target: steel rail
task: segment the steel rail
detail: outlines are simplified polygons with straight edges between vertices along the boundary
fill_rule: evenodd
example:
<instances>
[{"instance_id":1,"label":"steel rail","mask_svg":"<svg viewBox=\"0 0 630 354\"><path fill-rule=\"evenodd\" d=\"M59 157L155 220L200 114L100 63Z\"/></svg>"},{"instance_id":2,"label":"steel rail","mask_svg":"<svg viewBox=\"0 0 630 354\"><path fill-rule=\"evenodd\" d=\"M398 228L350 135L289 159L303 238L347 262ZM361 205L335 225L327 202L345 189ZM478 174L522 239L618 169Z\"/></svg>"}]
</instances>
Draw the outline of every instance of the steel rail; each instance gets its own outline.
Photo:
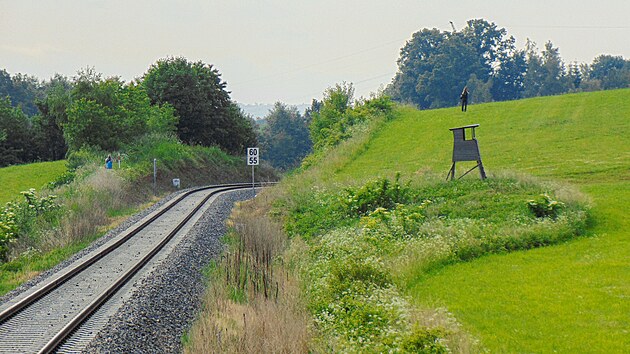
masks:
<instances>
[{"instance_id":1,"label":"steel rail","mask_svg":"<svg viewBox=\"0 0 630 354\"><path fill-rule=\"evenodd\" d=\"M57 279L48 283L4 310L0 314L0 325L15 315L88 268L96 262L119 247L193 193L215 188L216 190L209 193L163 240L146 255L131 269L117 279L113 285L79 313L41 349L39 353L50 353L56 348L76 329L93 313L145 265L166 245L205 204L212 196L231 190L252 188L252 183L239 183L237 184L216 185L199 188L188 191L167 204L154 215L129 232L118 240L72 269ZM263 186L259 182L256 186Z\"/></svg>"}]
</instances>

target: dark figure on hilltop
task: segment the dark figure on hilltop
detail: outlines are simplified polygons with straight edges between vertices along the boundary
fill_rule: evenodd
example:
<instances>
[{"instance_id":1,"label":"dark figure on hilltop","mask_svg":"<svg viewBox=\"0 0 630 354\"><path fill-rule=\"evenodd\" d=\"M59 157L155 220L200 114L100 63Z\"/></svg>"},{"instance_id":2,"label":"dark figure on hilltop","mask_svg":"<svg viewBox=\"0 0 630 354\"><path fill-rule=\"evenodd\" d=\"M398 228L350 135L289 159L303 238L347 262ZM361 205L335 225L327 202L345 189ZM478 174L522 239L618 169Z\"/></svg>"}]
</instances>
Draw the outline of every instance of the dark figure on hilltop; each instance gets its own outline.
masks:
<instances>
[{"instance_id":1,"label":"dark figure on hilltop","mask_svg":"<svg viewBox=\"0 0 630 354\"><path fill-rule=\"evenodd\" d=\"M461 104L461 108L462 112L466 112L467 110L468 98L469 92L467 86L465 86L460 96Z\"/></svg>"}]
</instances>

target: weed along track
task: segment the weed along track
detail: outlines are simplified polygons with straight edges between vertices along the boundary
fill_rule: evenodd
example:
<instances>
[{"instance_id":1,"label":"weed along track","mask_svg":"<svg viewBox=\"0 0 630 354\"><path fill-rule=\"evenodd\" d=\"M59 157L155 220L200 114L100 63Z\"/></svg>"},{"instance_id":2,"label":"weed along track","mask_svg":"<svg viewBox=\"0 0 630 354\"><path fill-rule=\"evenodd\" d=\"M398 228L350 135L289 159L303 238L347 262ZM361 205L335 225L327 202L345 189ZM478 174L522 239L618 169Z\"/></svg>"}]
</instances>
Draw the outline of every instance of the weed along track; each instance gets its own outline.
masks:
<instances>
[{"instance_id":1,"label":"weed along track","mask_svg":"<svg viewBox=\"0 0 630 354\"><path fill-rule=\"evenodd\" d=\"M212 203L218 195L229 191L251 189L251 184L234 184L201 188L189 191L165 204L101 246L29 289L0 305L0 353L64 352L81 350L93 337L124 300L129 289L134 287L134 281L128 281L146 275L160 263L192 227L201 216L200 210Z\"/></svg>"}]
</instances>

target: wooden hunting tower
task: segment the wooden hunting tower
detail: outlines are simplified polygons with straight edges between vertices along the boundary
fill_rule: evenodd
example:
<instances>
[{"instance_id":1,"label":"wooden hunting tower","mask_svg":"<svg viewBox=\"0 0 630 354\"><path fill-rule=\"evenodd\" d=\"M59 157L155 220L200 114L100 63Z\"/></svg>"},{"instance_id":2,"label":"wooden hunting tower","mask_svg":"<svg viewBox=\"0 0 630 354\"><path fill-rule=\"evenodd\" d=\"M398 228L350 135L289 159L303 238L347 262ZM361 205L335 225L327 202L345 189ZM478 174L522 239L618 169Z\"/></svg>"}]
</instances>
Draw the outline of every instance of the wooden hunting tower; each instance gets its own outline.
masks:
<instances>
[{"instance_id":1,"label":"wooden hunting tower","mask_svg":"<svg viewBox=\"0 0 630 354\"><path fill-rule=\"evenodd\" d=\"M447 176L447 180L449 179L453 180L455 177L455 170L456 162L465 161L476 161L478 164L458 178L461 178L479 166L481 180L486 179L485 171L482 162L478 145L475 134L475 130L480 124L474 124L461 127L453 128L449 129L453 132L454 142L452 160L452 166Z\"/></svg>"}]
</instances>

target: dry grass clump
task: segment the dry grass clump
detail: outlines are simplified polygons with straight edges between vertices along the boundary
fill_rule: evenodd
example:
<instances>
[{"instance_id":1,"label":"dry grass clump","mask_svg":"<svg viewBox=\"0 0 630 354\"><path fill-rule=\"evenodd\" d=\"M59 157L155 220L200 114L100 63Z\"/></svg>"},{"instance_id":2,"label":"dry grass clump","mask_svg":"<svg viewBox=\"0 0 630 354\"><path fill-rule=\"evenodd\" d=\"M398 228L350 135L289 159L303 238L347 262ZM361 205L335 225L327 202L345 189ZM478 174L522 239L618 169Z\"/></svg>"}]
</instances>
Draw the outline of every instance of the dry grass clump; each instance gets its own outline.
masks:
<instances>
[{"instance_id":1,"label":"dry grass clump","mask_svg":"<svg viewBox=\"0 0 630 354\"><path fill-rule=\"evenodd\" d=\"M224 255L214 270L209 289L204 300L204 309L190 331L188 339L184 349L184 353L304 353L309 351L309 316L301 297L298 283L283 260L282 253L287 248L288 241L280 226L265 214L262 205L269 201L267 194L263 193L253 201L241 204L235 208L229 223L233 230L228 251Z\"/></svg>"},{"instance_id":2,"label":"dry grass clump","mask_svg":"<svg viewBox=\"0 0 630 354\"><path fill-rule=\"evenodd\" d=\"M119 175L112 170L97 169L81 183L67 187L69 196L66 200L66 213L60 221L60 225L49 232L44 240L43 248L51 248L60 247L81 240L88 236L96 234L100 228L110 223L108 211L123 209L130 206L132 202L129 198L126 183Z\"/></svg>"},{"instance_id":3,"label":"dry grass clump","mask_svg":"<svg viewBox=\"0 0 630 354\"><path fill-rule=\"evenodd\" d=\"M96 234L104 227L111 223L111 216L109 215L112 210L120 210L131 207L137 203L137 198L129 190L127 183L119 174L112 170L96 169L87 173L85 179L78 180L55 191L59 198L58 203L62 205L63 214L52 224L43 224L35 228L30 237L20 238L11 248L11 258L15 258L29 250L36 250L44 253L85 239Z\"/></svg>"},{"instance_id":4,"label":"dry grass clump","mask_svg":"<svg viewBox=\"0 0 630 354\"><path fill-rule=\"evenodd\" d=\"M205 302L205 308L189 333L189 340L184 349L185 353L308 353L309 336L307 326L307 317L300 304L298 285L292 279L285 279L280 286L277 297L270 299L265 299L261 293L249 298L247 302L240 302L232 299L229 287L224 284L218 284L211 287L206 295Z\"/></svg>"}]
</instances>

